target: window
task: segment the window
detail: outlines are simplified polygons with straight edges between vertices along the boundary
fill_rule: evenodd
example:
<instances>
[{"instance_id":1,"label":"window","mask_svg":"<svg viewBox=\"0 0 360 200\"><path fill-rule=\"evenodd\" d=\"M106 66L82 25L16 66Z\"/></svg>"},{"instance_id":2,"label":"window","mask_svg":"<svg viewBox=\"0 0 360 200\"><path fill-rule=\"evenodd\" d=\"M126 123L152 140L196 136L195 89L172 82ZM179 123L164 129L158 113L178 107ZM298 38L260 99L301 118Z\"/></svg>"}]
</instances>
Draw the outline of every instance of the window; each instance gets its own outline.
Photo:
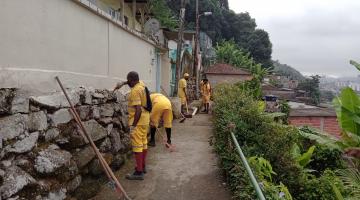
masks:
<instances>
[{"instance_id":1,"label":"window","mask_svg":"<svg viewBox=\"0 0 360 200\"><path fill-rule=\"evenodd\" d=\"M120 20L120 12L115 10L111 8L109 8L109 13L113 19Z\"/></svg>"}]
</instances>

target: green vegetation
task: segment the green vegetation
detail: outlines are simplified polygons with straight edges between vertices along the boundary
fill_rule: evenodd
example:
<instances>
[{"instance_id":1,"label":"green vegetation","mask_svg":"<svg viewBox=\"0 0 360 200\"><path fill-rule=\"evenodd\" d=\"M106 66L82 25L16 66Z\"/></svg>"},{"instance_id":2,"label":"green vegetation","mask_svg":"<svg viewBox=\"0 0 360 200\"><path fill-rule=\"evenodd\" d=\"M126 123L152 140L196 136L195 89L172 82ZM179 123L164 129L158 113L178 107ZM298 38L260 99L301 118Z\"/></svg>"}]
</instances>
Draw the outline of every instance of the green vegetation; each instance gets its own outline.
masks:
<instances>
[{"instance_id":1,"label":"green vegetation","mask_svg":"<svg viewBox=\"0 0 360 200\"><path fill-rule=\"evenodd\" d=\"M254 59L250 55L249 53L245 53L233 40L227 41L224 40L217 44L216 49L216 56L217 62L230 64L236 67L246 69L250 71L254 78L250 81L248 81L244 84L242 84L243 89L251 90L252 92L250 95L257 99L260 99L262 94L261 87L261 83L264 77L269 73L269 69L263 68L261 64L256 63Z\"/></svg>"},{"instance_id":2,"label":"green vegetation","mask_svg":"<svg viewBox=\"0 0 360 200\"><path fill-rule=\"evenodd\" d=\"M360 71L360 64L357 62L353 60L350 60L350 64L354 66L355 67Z\"/></svg>"},{"instance_id":3,"label":"green vegetation","mask_svg":"<svg viewBox=\"0 0 360 200\"><path fill-rule=\"evenodd\" d=\"M305 78L300 72L288 65L280 63L277 59L277 61L273 61L273 65L274 67L273 71L274 73L279 75L288 77L293 80L296 80L301 81L305 80Z\"/></svg>"},{"instance_id":4,"label":"green vegetation","mask_svg":"<svg viewBox=\"0 0 360 200\"><path fill-rule=\"evenodd\" d=\"M258 29L255 20L251 17L249 13L240 13L238 14L228 8L228 4L227 0L199 0L199 12L202 13L206 11L211 11L213 15L201 18L200 23L201 30L207 33L215 43L221 42L223 40L234 40L235 43L245 51L250 53L250 56L253 57L256 63L260 63L267 68L272 66L271 56L272 50L272 45L270 41L268 33L264 30ZM195 26L195 0L187 0L186 13L185 17L186 27L194 30ZM174 13L178 14L180 9L180 0L168 0L167 2L169 7Z\"/></svg>"},{"instance_id":5,"label":"green vegetation","mask_svg":"<svg viewBox=\"0 0 360 200\"><path fill-rule=\"evenodd\" d=\"M241 68L250 69L251 66L256 65L255 61L251 58L249 53L247 53L236 44L234 40L226 41L227 40L223 40L218 43L217 44L215 48L216 52L216 58L218 63L225 63Z\"/></svg>"},{"instance_id":6,"label":"green vegetation","mask_svg":"<svg viewBox=\"0 0 360 200\"><path fill-rule=\"evenodd\" d=\"M149 3L150 10L154 17L159 20L159 21L163 27L168 27L166 28L174 29L178 26L178 22L172 10L171 11L167 5L165 0L150 0Z\"/></svg>"},{"instance_id":7,"label":"green vegetation","mask_svg":"<svg viewBox=\"0 0 360 200\"><path fill-rule=\"evenodd\" d=\"M276 122L273 117L265 113L258 100L253 94L253 88L247 86L249 82L232 84L225 84L215 87L214 99L215 103L214 112L215 134L215 148L221 159L221 165L226 173L227 178L235 199L256 199L255 192L249 181L248 177L231 141L228 126L230 122L236 125L234 133L248 160L260 185L267 199L325 200L360 199L360 162L358 156L351 157L358 154L349 153L349 149L359 151L360 137L360 99L350 88L344 89L339 97L334 100L339 121L343 132L340 139L319 132L309 127L297 128ZM344 153L348 154L349 158L344 160ZM286 113L286 105L284 105L284 113Z\"/></svg>"},{"instance_id":8,"label":"green vegetation","mask_svg":"<svg viewBox=\"0 0 360 200\"><path fill-rule=\"evenodd\" d=\"M323 102L329 103L327 102L332 102L332 101L335 97L335 96L334 92L326 90L320 90L320 101Z\"/></svg>"},{"instance_id":9,"label":"green vegetation","mask_svg":"<svg viewBox=\"0 0 360 200\"><path fill-rule=\"evenodd\" d=\"M284 100L280 101L280 103L279 108L282 114L283 112L285 115L282 119L282 120L284 124L288 124L288 117L289 119L290 109L291 109L290 106L287 101Z\"/></svg>"},{"instance_id":10,"label":"green vegetation","mask_svg":"<svg viewBox=\"0 0 360 200\"><path fill-rule=\"evenodd\" d=\"M310 78L307 78L299 83L298 88L307 92L309 97L310 97L311 101L312 104L317 105L320 103L320 91L319 87L320 79L321 77L318 75L314 75L316 76L310 76Z\"/></svg>"},{"instance_id":11,"label":"green vegetation","mask_svg":"<svg viewBox=\"0 0 360 200\"><path fill-rule=\"evenodd\" d=\"M221 163L223 168L227 173L228 180L235 199L252 199L256 198L248 177L230 140L227 125L231 122L236 124L235 134L257 178L261 185L267 199L295 199L299 200L320 199L335 200L338 192L343 195L347 193L341 180L336 175L336 170L344 168L340 151L329 147L303 136L297 128L279 123L275 122L271 116L264 114L262 109L259 108L259 102L250 95L252 91L245 87L246 83L240 84L232 85L227 84L218 86L215 90L214 99L216 104L214 110L215 134L215 147L221 159Z\"/></svg>"}]
</instances>

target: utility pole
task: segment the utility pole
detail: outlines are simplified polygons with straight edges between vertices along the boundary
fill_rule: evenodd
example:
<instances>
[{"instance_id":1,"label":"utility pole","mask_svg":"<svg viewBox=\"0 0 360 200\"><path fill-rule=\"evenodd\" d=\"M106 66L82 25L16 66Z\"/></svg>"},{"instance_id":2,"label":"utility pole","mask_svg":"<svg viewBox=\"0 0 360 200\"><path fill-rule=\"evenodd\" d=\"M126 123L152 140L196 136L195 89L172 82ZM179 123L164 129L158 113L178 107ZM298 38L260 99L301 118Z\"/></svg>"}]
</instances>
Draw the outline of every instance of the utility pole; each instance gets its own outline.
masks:
<instances>
[{"instance_id":1,"label":"utility pole","mask_svg":"<svg viewBox=\"0 0 360 200\"><path fill-rule=\"evenodd\" d=\"M199 39L199 5L198 0L196 0L196 25L195 42L194 55L193 73L194 76L195 74L196 84L196 95L195 93L196 98L198 98L199 88L199 71L198 67L199 61L198 62L199 46L198 47Z\"/></svg>"},{"instance_id":2,"label":"utility pole","mask_svg":"<svg viewBox=\"0 0 360 200\"><path fill-rule=\"evenodd\" d=\"M180 17L179 23L178 38L176 57L176 79L174 91L174 95L177 95L178 89L178 83L180 79L181 74L181 53L182 49L183 33L184 29L185 13L185 0L181 0Z\"/></svg>"}]
</instances>

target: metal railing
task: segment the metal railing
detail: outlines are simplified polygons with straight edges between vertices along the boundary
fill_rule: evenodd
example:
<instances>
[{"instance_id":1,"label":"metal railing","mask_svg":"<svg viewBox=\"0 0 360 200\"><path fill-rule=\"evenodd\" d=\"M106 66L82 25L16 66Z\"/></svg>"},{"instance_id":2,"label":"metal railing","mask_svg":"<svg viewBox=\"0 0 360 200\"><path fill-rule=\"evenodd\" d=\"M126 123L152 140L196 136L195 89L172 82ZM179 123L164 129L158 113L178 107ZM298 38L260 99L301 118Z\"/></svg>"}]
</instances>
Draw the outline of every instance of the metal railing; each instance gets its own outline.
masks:
<instances>
[{"instance_id":1,"label":"metal railing","mask_svg":"<svg viewBox=\"0 0 360 200\"><path fill-rule=\"evenodd\" d=\"M265 198L261 189L250 167L244 154L243 153L241 148L233 132L235 129L235 124L229 124L230 133L233 141L235 145L240 157L242 162L245 167L246 171L248 174L250 178L252 184L254 188L259 200L265 200Z\"/></svg>"}]
</instances>

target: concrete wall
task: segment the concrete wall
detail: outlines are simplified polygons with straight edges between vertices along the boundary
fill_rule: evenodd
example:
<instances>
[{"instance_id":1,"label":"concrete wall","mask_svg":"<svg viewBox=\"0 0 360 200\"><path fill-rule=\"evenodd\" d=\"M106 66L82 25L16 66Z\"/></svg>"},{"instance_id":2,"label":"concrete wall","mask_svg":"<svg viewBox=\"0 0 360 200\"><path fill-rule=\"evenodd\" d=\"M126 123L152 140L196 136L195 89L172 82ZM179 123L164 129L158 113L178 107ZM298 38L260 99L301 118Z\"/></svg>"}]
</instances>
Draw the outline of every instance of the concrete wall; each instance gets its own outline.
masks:
<instances>
[{"instance_id":1,"label":"concrete wall","mask_svg":"<svg viewBox=\"0 0 360 200\"><path fill-rule=\"evenodd\" d=\"M252 76L250 75L225 75L211 74L207 74L206 76L210 83L213 87L218 84L221 83L235 83L240 81L251 80L252 78Z\"/></svg>"},{"instance_id":2,"label":"concrete wall","mask_svg":"<svg viewBox=\"0 0 360 200\"><path fill-rule=\"evenodd\" d=\"M132 70L138 71L141 79L149 85L151 89L155 89L155 75L156 71L155 54L155 47L152 43L138 37L115 24L109 19L101 17L88 9L70 0L34 0L25 2L21 0L0 0L0 87L18 87L31 90L38 93L59 90L53 76L59 75L67 87L75 87L80 85L91 86L98 88L111 88L119 80L124 80L127 73Z\"/></svg>"},{"instance_id":3,"label":"concrete wall","mask_svg":"<svg viewBox=\"0 0 360 200\"><path fill-rule=\"evenodd\" d=\"M161 85L164 90L165 90L168 95L170 95L171 90L170 86L171 72L171 60L168 56L168 53L166 53L161 55Z\"/></svg>"},{"instance_id":4,"label":"concrete wall","mask_svg":"<svg viewBox=\"0 0 360 200\"><path fill-rule=\"evenodd\" d=\"M309 126L315 128L316 128L327 133L329 133L335 136L339 136L341 132L336 116L333 117L289 117L290 124L300 127L301 126Z\"/></svg>"}]
</instances>

